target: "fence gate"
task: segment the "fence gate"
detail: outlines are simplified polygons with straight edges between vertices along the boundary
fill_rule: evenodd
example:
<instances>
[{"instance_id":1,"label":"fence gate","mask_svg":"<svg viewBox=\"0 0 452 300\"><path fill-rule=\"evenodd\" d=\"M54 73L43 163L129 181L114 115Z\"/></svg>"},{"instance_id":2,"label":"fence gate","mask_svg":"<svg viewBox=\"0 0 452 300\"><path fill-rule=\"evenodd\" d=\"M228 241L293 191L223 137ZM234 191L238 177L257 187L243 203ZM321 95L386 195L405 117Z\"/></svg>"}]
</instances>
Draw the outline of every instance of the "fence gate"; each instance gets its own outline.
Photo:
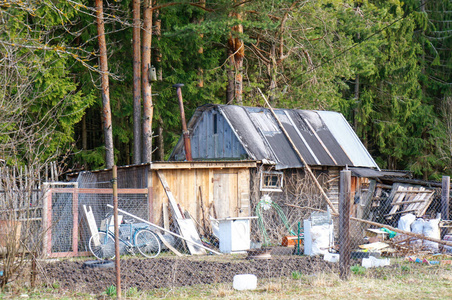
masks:
<instances>
[{"instance_id":1,"label":"fence gate","mask_svg":"<svg viewBox=\"0 0 452 300\"><path fill-rule=\"evenodd\" d=\"M77 183L70 183L64 184L58 183L58 188L53 184L47 184L47 188L45 188L43 222L45 233L43 247L43 251L47 257L64 257L85 256L90 255L88 245L90 235L83 211L83 205L91 206L95 218L96 224L99 228L101 222L112 210L107 207L107 204L113 205L113 192L112 188L79 188ZM146 220L149 220L151 206L148 200L148 188L135 188L133 189L118 189L118 202L119 208Z\"/></svg>"}]
</instances>

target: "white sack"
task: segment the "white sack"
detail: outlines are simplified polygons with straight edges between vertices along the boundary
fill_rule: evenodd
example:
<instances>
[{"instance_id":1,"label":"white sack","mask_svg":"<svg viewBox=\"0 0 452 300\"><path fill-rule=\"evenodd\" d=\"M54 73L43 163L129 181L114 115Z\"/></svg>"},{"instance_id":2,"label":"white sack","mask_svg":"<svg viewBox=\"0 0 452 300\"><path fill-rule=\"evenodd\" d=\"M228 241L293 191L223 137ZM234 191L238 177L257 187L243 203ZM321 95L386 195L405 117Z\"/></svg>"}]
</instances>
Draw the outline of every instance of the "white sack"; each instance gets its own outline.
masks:
<instances>
[{"instance_id":1,"label":"white sack","mask_svg":"<svg viewBox=\"0 0 452 300\"><path fill-rule=\"evenodd\" d=\"M325 254L328 253L328 249L330 245L330 231L331 225L327 224L324 225L316 226L311 227L312 252L311 255Z\"/></svg>"},{"instance_id":2,"label":"white sack","mask_svg":"<svg viewBox=\"0 0 452 300\"><path fill-rule=\"evenodd\" d=\"M440 232L439 225L440 219L432 219L430 220L425 222L423 228L423 234L428 237L439 239L440 239ZM424 242L424 246L431 251L436 252L438 252L439 248L438 243L430 241L425 240Z\"/></svg>"},{"instance_id":3,"label":"white sack","mask_svg":"<svg viewBox=\"0 0 452 300\"><path fill-rule=\"evenodd\" d=\"M411 225L411 232L418 234L423 234L423 230L425 221L421 218L417 218ZM417 239L419 240L414 240L410 243L412 244L419 247L422 246L422 240L421 240Z\"/></svg>"},{"instance_id":4,"label":"white sack","mask_svg":"<svg viewBox=\"0 0 452 300\"><path fill-rule=\"evenodd\" d=\"M398 222L398 226L397 228L402 230L405 231L410 232L411 230L411 224L415 221L416 217L414 214L409 213L401 217Z\"/></svg>"}]
</instances>

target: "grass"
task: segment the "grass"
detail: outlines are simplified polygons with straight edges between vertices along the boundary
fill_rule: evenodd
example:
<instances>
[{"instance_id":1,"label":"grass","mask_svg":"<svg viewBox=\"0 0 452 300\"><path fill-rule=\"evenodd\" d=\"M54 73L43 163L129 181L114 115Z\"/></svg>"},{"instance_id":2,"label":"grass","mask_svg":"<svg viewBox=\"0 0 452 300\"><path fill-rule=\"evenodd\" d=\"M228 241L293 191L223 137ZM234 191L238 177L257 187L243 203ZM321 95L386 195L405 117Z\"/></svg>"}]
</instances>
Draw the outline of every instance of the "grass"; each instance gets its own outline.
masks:
<instances>
[{"instance_id":1,"label":"grass","mask_svg":"<svg viewBox=\"0 0 452 300\"><path fill-rule=\"evenodd\" d=\"M341 280L337 274L331 274L320 272L313 275L307 275L295 270L289 278L258 279L258 288L253 291L235 291L230 283L205 286L205 285L168 289L153 290L146 294L146 299L210 299L215 298L232 299L349 299L352 294L354 299L364 299L368 300L377 299L452 299L452 271L450 267L438 266L429 266L402 262L398 265L384 268L366 269L359 266L352 267L349 280L345 281Z\"/></svg>"},{"instance_id":2,"label":"grass","mask_svg":"<svg viewBox=\"0 0 452 300\"><path fill-rule=\"evenodd\" d=\"M318 272L314 274L305 274L296 270L290 276L270 279L258 278L258 289L251 291L237 291L232 288L232 282L227 283L158 289L147 291L141 291L133 287L122 290L123 299L259 299L350 299L348 298L369 300L376 299L452 299L452 266L430 266L403 261L384 268L365 269L358 266L352 267L349 280L345 281L341 280L337 274ZM11 293L7 291L0 293L0 299L16 299L25 294L31 299L113 299L116 294L116 288L112 286L96 295L91 295L56 289L39 289L29 290L25 289Z\"/></svg>"},{"instance_id":3,"label":"grass","mask_svg":"<svg viewBox=\"0 0 452 300\"><path fill-rule=\"evenodd\" d=\"M366 273L366 268L358 265L351 266L351 272L352 272L356 275L362 275Z\"/></svg>"},{"instance_id":4,"label":"grass","mask_svg":"<svg viewBox=\"0 0 452 300\"><path fill-rule=\"evenodd\" d=\"M295 279L299 279L304 275L299 271L295 271L293 272L292 273L292 278Z\"/></svg>"},{"instance_id":5,"label":"grass","mask_svg":"<svg viewBox=\"0 0 452 300\"><path fill-rule=\"evenodd\" d=\"M110 285L112 286L107 287L106 291L105 289L105 294L110 297L112 297L116 296L117 292L116 290L116 286Z\"/></svg>"}]
</instances>

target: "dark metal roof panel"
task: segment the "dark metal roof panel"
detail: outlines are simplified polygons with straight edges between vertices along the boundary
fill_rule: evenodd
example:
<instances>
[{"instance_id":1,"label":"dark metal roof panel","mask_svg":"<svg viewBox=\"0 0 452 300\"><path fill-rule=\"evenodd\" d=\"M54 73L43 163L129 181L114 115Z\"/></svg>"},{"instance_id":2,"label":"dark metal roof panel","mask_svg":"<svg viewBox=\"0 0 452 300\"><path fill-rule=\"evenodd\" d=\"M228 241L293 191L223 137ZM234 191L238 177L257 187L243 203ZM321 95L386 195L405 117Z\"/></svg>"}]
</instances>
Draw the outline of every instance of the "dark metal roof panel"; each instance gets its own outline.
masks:
<instances>
[{"instance_id":1,"label":"dark metal roof panel","mask_svg":"<svg viewBox=\"0 0 452 300\"><path fill-rule=\"evenodd\" d=\"M353 174L354 175L358 177L373 178L377 178L389 176L392 177L409 177L409 174L410 175L408 171L381 171L373 169L367 168L351 167L350 170Z\"/></svg>"},{"instance_id":2,"label":"dark metal roof panel","mask_svg":"<svg viewBox=\"0 0 452 300\"><path fill-rule=\"evenodd\" d=\"M326 111L318 111L318 113L326 125L329 131L338 143L342 149L347 155L351 162L350 166L371 167L379 169L378 165L376 163L362 143L352 128L341 113Z\"/></svg>"},{"instance_id":3,"label":"dark metal roof panel","mask_svg":"<svg viewBox=\"0 0 452 300\"><path fill-rule=\"evenodd\" d=\"M253 123L254 123L266 145L268 150L276 160L280 168L288 168L303 167L302 163L295 152L293 150L288 140L272 115L270 111L264 109L246 108L249 116Z\"/></svg>"},{"instance_id":4,"label":"dark metal roof panel","mask_svg":"<svg viewBox=\"0 0 452 300\"><path fill-rule=\"evenodd\" d=\"M309 151L305 151L296 143L298 149L302 150L300 152L305 160L310 165L327 165L332 166L336 165L334 161L325 148L315 130L305 117L299 111L289 110L285 110L285 114L290 117L293 122L292 127L294 131L299 132L305 148L309 149Z\"/></svg>"},{"instance_id":5,"label":"dark metal roof panel","mask_svg":"<svg viewBox=\"0 0 452 300\"><path fill-rule=\"evenodd\" d=\"M308 165L318 165L319 162L309 142L307 142L306 137L300 129L296 124L297 120L294 120L290 114L290 111L286 110L275 110L275 113L292 141L300 154ZM293 147L289 144L291 150L294 154L297 160L302 166L301 160L292 148ZM287 138L284 139L288 142Z\"/></svg>"},{"instance_id":6,"label":"dark metal roof panel","mask_svg":"<svg viewBox=\"0 0 452 300\"><path fill-rule=\"evenodd\" d=\"M218 108L231 125L235 133L245 149L252 159L261 160L266 159L276 161L270 150L266 145L258 129L252 121L244 107L228 105L224 105Z\"/></svg>"},{"instance_id":7,"label":"dark metal roof panel","mask_svg":"<svg viewBox=\"0 0 452 300\"><path fill-rule=\"evenodd\" d=\"M312 144L317 143L321 146L317 150L320 157L321 165L328 165L332 166L337 165L339 166L352 165L351 161L340 145L330 131L320 116L318 112L314 111L298 110L297 112L302 119L307 123L310 130L315 139L313 139Z\"/></svg>"}]
</instances>

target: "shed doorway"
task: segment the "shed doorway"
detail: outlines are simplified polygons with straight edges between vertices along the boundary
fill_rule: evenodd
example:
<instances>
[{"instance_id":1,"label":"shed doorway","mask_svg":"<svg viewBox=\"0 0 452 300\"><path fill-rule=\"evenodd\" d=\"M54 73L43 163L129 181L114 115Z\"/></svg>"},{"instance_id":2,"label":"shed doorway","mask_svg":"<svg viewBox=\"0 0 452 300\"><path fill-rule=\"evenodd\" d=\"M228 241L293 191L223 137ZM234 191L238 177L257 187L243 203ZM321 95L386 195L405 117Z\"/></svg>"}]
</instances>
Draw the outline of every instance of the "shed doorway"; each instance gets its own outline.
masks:
<instances>
[{"instance_id":1,"label":"shed doorway","mask_svg":"<svg viewBox=\"0 0 452 300\"><path fill-rule=\"evenodd\" d=\"M217 217L217 219L221 219L229 217L238 217L238 172L234 171L230 172L220 171L218 172L214 172L213 177L213 200Z\"/></svg>"}]
</instances>

